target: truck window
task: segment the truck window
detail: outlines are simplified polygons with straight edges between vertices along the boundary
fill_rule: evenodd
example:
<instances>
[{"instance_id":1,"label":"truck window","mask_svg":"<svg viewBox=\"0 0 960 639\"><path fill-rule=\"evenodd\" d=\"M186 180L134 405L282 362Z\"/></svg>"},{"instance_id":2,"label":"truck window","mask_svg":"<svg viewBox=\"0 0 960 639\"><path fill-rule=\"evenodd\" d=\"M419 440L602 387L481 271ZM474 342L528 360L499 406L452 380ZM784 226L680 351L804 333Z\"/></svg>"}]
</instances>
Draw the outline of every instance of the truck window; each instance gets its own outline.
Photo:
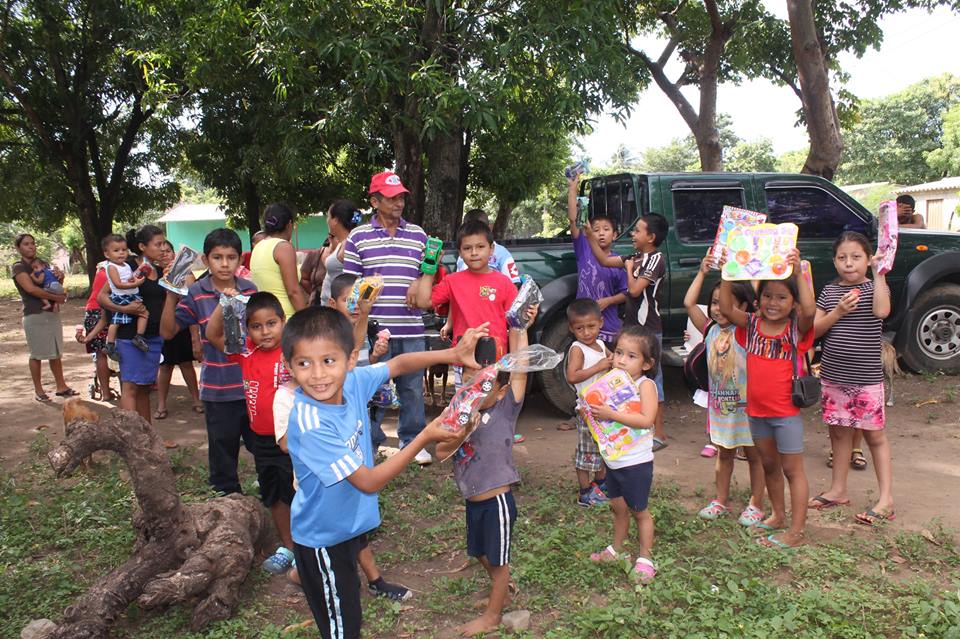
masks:
<instances>
[{"instance_id":1,"label":"truck window","mask_svg":"<svg viewBox=\"0 0 960 639\"><path fill-rule=\"evenodd\" d=\"M637 197L631 177L602 178L590 180L583 191L590 196L589 217L591 219L599 215L608 216L616 220L621 233L633 223L637 216Z\"/></svg>"},{"instance_id":2,"label":"truck window","mask_svg":"<svg viewBox=\"0 0 960 639\"><path fill-rule=\"evenodd\" d=\"M702 182L689 186L674 184L672 190L676 234L682 243L710 243L714 240L723 207L727 205L744 207L744 191L740 185L720 186L711 185Z\"/></svg>"},{"instance_id":3,"label":"truck window","mask_svg":"<svg viewBox=\"0 0 960 639\"><path fill-rule=\"evenodd\" d=\"M856 231L869 236L869 223L857 215L841 201L827 191L815 186L775 186L767 185L766 190L767 210L769 214L769 222L780 223L792 222L799 227L799 237L807 239L836 239L843 231Z\"/></svg>"}]
</instances>

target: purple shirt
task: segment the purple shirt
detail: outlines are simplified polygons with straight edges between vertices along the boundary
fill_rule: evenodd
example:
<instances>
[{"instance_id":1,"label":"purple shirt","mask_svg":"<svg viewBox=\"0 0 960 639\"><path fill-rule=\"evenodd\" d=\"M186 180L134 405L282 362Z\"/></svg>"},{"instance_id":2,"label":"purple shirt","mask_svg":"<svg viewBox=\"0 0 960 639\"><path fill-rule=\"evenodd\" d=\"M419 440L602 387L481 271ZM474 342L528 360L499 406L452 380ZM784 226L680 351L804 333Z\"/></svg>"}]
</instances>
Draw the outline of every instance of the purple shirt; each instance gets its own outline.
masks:
<instances>
[{"instance_id":1,"label":"purple shirt","mask_svg":"<svg viewBox=\"0 0 960 639\"><path fill-rule=\"evenodd\" d=\"M577 298L587 298L596 300L625 292L627 288L626 271L622 268L603 267L597 260L592 251L586 235L581 231L573 243L579 275L578 279ZM610 305L602 311L603 324L599 336L602 341L610 342L615 339L621 328L621 321L618 315L618 305Z\"/></svg>"},{"instance_id":2,"label":"purple shirt","mask_svg":"<svg viewBox=\"0 0 960 639\"><path fill-rule=\"evenodd\" d=\"M406 295L411 283L420 276L419 270L425 247L427 236L421 227L401 219L395 235L391 236L380 223L376 215L370 223L359 226L351 231L346 241L344 253L343 272L363 277L379 274L384 278L384 287L370 313L370 318L378 321L381 327L389 329L392 337L399 338L423 337L424 327L420 310L406 307Z\"/></svg>"},{"instance_id":3,"label":"purple shirt","mask_svg":"<svg viewBox=\"0 0 960 639\"><path fill-rule=\"evenodd\" d=\"M203 351L199 388L201 400L213 402L244 401L245 397L241 366L237 363L229 361L228 356L214 347L205 337L207 322L219 303L220 293L214 289L211 277L204 277L189 287L187 295L182 298L176 308L175 319L181 330L196 323L199 327ZM258 291L253 283L241 278L236 278L235 288L240 294L251 295Z\"/></svg>"}]
</instances>

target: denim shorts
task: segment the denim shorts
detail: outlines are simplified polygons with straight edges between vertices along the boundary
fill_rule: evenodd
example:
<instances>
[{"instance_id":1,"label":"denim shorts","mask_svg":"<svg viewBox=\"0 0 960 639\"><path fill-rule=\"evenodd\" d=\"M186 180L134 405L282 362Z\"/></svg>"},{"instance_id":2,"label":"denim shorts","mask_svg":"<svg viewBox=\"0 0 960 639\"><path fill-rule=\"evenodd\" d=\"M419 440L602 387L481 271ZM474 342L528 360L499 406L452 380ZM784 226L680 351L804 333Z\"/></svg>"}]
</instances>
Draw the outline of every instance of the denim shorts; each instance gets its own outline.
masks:
<instances>
[{"instance_id":1,"label":"denim shorts","mask_svg":"<svg viewBox=\"0 0 960 639\"><path fill-rule=\"evenodd\" d=\"M755 444L759 439L771 438L775 440L778 452L782 454L798 454L803 452L804 446L803 419L799 414L794 416L772 417L749 417L750 430Z\"/></svg>"},{"instance_id":2,"label":"denim shorts","mask_svg":"<svg viewBox=\"0 0 960 639\"><path fill-rule=\"evenodd\" d=\"M665 397L663 384L662 361L662 353L663 337L662 333L655 333L661 348L661 362L658 362L656 374L653 380L657 388L658 402L662 403L665 401Z\"/></svg>"},{"instance_id":3,"label":"denim shorts","mask_svg":"<svg viewBox=\"0 0 960 639\"><path fill-rule=\"evenodd\" d=\"M122 382L140 385L151 385L155 383L160 362L163 340L160 336L145 338L150 350L144 352L132 344L131 340L117 340L116 345L120 358L120 377Z\"/></svg>"}]
</instances>

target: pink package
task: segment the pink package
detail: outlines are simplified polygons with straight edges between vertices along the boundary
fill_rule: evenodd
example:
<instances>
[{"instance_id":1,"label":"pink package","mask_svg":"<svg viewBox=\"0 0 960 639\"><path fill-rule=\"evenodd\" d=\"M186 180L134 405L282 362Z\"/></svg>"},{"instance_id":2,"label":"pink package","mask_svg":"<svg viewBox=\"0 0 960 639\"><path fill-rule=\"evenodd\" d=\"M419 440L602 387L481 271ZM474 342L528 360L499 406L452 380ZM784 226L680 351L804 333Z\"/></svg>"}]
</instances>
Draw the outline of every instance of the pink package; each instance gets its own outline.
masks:
<instances>
[{"instance_id":1,"label":"pink package","mask_svg":"<svg viewBox=\"0 0 960 639\"><path fill-rule=\"evenodd\" d=\"M390 330L385 328L380 330L377 334L377 341L388 341L391 336Z\"/></svg>"},{"instance_id":2,"label":"pink package","mask_svg":"<svg viewBox=\"0 0 960 639\"><path fill-rule=\"evenodd\" d=\"M879 208L878 245L877 250L878 258L874 267L875 273L883 275L892 270L898 245L898 237L899 229L896 202L892 200L888 200L881 203Z\"/></svg>"}]
</instances>

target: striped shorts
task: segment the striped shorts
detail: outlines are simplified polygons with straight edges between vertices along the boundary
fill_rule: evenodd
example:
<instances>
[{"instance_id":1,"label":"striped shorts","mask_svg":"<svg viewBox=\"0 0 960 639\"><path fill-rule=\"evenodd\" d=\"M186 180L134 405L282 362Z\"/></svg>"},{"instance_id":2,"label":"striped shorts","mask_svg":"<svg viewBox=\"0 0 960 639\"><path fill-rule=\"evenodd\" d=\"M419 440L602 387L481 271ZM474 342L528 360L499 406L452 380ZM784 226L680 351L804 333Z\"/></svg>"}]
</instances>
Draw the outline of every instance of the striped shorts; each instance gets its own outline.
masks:
<instances>
[{"instance_id":1,"label":"striped shorts","mask_svg":"<svg viewBox=\"0 0 960 639\"><path fill-rule=\"evenodd\" d=\"M296 565L305 595L321 636L325 639L359 639L362 619L359 576L357 569L357 555L366 543L366 536L362 535L329 547L313 548L294 543Z\"/></svg>"},{"instance_id":2,"label":"striped shorts","mask_svg":"<svg viewBox=\"0 0 960 639\"><path fill-rule=\"evenodd\" d=\"M501 566L509 564L512 529L517 517L515 501L511 491L500 494L482 501L466 501L467 555L474 557L486 556L491 566Z\"/></svg>"}]
</instances>

